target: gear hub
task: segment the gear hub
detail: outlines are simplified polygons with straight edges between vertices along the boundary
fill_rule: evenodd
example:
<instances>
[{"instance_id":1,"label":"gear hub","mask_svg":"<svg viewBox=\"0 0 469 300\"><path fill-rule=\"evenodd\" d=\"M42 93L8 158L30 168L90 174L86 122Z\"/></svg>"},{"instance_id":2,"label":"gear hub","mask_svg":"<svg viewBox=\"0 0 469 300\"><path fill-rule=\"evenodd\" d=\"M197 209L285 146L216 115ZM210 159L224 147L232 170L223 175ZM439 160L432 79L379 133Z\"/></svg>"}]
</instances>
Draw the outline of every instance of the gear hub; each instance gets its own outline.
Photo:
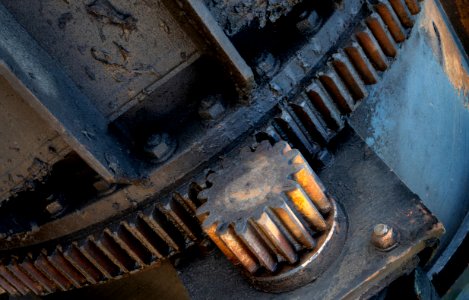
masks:
<instances>
[{"instance_id":1,"label":"gear hub","mask_svg":"<svg viewBox=\"0 0 469 300\"><path fill-rule=\"evenodd\" d=\"M265 291L276 292L290 290L313 280L323 271L338 252L345 233L339 225L339 220L343 218L333 199L327 196L324 186L298 150L292 150L287 143L282 141L272 146L266 140L253 152L246 148L240 154L239 164L229 166L213 174L209 178L213 185L199 194L199 198L207 202L198 209L197 213L204 230L228 259L241 268L250 281L257 287Z\"/></svg>"}]
</instances>

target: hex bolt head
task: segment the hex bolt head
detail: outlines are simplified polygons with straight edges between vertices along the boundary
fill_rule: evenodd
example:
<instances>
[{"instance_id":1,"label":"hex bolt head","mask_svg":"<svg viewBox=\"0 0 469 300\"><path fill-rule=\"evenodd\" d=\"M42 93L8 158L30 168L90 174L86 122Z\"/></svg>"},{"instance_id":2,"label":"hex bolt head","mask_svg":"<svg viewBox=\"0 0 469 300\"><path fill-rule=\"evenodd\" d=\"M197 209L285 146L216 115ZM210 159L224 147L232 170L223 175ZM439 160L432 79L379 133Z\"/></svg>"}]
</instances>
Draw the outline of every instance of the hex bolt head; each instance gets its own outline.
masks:
<instances>
[{"instance_id":1,"label":"hex bolt head","mask_svg":"<svg viewBox=\"0 0 469 300\"><path fill-rule=\"evenodd\" d=\"M201 102L198 111L199 116L203 119L206 120L214 120L218 119L223 115L225 111L225 107L223 103L222 96L223 95L215 95L204 98Z\"/></svg>"},{"instance_id":2,"label":"hex bolt head","mask_svg":"<svg viewBox=\"0 0 469 300\"><path fill-rule=\"evenodd\" d=\"M160 133L151 135L147 141L146 145L144 149L147 154L152 158L152 162L156 163L160 163L165 161L170 158L176 149L176 144L175 140L170 137L167 133Z\"/></svg>"},{"instance_id":3,"label":"hex bolt head","mask_svg":"<svg viewBox=\"0 0 469 300\"><path fill-rule=\"evenodd\" d=\"M279 71L280 67L280 63L271 53L265 52L264 51L256 60L256 65L255 69L258 75L260 76L264 76L270 78L271 78Z\"/></svg>"},{"instance_id":4,"label":"hex bolt head","mask_svg":"<svg viewBox=\"0 0 469 300\"><path fill-rule=\"evenodd\" d=\"M301 32L305 34L312 34L318 31L322 24L322 19L317 12L313 10L306 16L300 21L296 24L297 29Z\"/></svg>"},{"instance_id":5,"label":"hex bolt head","mask_svg":"<svg viewBox=\"0 0 469 300\"><path fill-rule=\"evenodd\" d=\"M379 250L384 251L389 251L393 249L397 246L397 236L395 230L391 227L385 224L378 224L374 226L373 231L371 237L371 241L374 246Z\"/></svg>"},{"instance_id":6,"label":"hex bolt head","mask_svg":"<svg viewBox=\"0 0 469 300\"><path fill-rule=\"evenodd\" d=\"M62 212L64 208L61 203L57 200L50 203L46 206L46 211L52 216L56 216Z\"/></svg>"}]
</instances>

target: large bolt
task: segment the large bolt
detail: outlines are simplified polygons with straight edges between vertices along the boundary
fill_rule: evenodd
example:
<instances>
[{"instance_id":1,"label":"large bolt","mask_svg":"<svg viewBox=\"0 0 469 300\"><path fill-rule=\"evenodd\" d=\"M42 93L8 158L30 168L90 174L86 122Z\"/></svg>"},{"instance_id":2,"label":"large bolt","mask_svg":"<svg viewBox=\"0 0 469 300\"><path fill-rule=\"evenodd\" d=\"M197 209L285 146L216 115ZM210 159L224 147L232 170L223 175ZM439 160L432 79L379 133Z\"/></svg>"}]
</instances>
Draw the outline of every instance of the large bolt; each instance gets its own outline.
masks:
<instances>
[{"instance_id":1,"label":"large bolt","mask_svg":"<svg viewBox=\"0 0 469 300\"><path fill-rule=\"evenodd\" d=\"M201 101L200 106L198 112L200 117L205 120L215 120L219 118L224 114L225 110L225 106L223 105L222 96L220 95L213 95L205 98Z\"/></svg>"},{"instance_id":2,"label":"large bolt","mask_svg":"<svg viewBox=\"0 0 469 300\"><path fill-rule=\"evenodd\" d=\"M55 194L48 196L47 201L50 202L46 205L45 209L49 214L50 216L55 217L61 214L64 210L60 196L54 195Z\"/></svg>"},{"instance_id":3,"label":"large bolt","mask_svg":"<svg viewBox=\"0 0 469 300\"><path fill-rule=\"evenodd\" d=\"M260 76L264 76L270 78L271 78L279 71L280 67L280 63L272 54L267 52L263 52L257 59L256 61L256 65L255 69L258 75Z\"/></svg>"},{"instance_id":4,"label":"large bolt","mask_svg":"<svg viewBox=\"0 0 469 300\"><path fill-rule=\"evenodd\" d=\"M396 245L397 247L397 239L396 234L392 227L389 226L385 224L377 224L373 229L371 240L372 244L378 249L382 251L387 251L392 250Z\"/></svg>"},{"instance_id":5,"label":"large bolt","mask_svg":"<svg viewBox=\"0 0 469 300\"><path fill-rule=\"evenodd\" d=\"M304 34L312 34L317 32L323 23L321 18L316 11L312 10L307 16L300 16L304 18L296 24L297 29Z\"/></svg>"},{"instance_id":6,"label":"large bolt","mask_svg":"<svg viewBox=\"0 0 469 300\"><path fill-rule=\"evenodd\" d=\"M166 133L160 133L158 134L154 134L150 136L145 147L145 151L152 159L153 163L160 163L165 161L170 158L176 149L176 142Z\"/></svg>"}]
</instances>

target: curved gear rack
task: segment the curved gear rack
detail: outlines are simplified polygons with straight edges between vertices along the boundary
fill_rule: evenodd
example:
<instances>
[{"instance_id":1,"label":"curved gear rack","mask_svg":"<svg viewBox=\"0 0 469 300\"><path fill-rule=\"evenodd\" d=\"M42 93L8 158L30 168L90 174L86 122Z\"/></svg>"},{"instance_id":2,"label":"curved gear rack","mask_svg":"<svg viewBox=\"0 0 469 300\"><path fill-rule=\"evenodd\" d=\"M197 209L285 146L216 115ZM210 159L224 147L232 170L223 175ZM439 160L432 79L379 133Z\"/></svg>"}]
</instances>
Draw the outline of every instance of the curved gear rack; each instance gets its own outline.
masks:
<instances>
[{"instance_id":1,"label":"curved gear rack","mask_svg":"<svg viewBox=\"0 0 469 300\"><path fill-rule=\"evenodd\" d=\"M118 278L156 264L162 260L172 257L188 249L201 239L201 233L194 212L195 208L190 200L175 194L167 205L153 205L141 211L135 212L121 220L87 236L62 243L52 247L45 247L22 254L15 252L2 258L0 268L0 286L13 295L26 295L30 293L41 295L83 287L91 284L95 284Z\"/></svg>"}]
</instances>

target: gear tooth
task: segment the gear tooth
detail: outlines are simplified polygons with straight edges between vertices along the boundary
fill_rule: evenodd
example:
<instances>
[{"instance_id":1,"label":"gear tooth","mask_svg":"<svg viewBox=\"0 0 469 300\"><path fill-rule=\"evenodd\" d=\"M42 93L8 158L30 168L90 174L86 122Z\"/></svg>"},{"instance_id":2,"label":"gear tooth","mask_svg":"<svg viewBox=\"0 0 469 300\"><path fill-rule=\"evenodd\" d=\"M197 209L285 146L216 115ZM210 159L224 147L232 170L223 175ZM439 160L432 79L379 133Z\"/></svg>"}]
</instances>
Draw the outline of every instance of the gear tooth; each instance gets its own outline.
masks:
<instances>
[{"instance_id":1,"label":"gear tooth","mask_svg":"<svg viewBox=\"0 0 469 300\"><path fill-rule=\"evenodd\" d=\"M94 238L91 236L82 242L77 248L84 257L94 265L106 278L110 279L119 273L117 268L99 249L95 244Z\"/></svg>"},{"instance_id":2,"label":"gear tooth","mask_svg":"<svg viewBox=\"0 0 469 300\"><path fill-rule=\"evenodd\" d=\"M380 16L376 13L372 13L366 20L367 25L376 39L385 54L390 57L395 57L397 54L397 47L393 39L382 21Z\"/></svg>"},{"instance_id":3,"label":"gear tooth","mask_svg":"<svg viewBox=\"0 0 469 300\"><path fill-rule=\"evenodd\" d=\"M83 287L86 282L86 278L82 276L82 274L77 271L75 267L68 262L65 258L61 250L61 247L57 247L52 254L48 256L48 259L51 264L69 281L76 287L79 288Z\"/></svg>"},{"instance_id":4,"label":"gear tooth","mask_svg":"<svg viewBox=\"0 0 469 300\"><path fill-rule=\"evenodd\" d=\"M291 149L290 145L286 142L284 141L278 141L273 147L274 151L280 153L284 154L284 155L291 150Z\"/></svg>"},{"instance_id":5,"label":"gear tooth","mask_svg":"<svg viewBox=\"0 0 469 300\"><path fill-rule=\"evenodd\" d=\"M31 261L30 257L26 256L20 264L23 269L32 277L39 283L42 285L47 292L51 293L55 292L58 288L55 283L48 278L41 272L37 269Z\"/></svg>"},{"instance_id":6,"label":"gear tooth","mask_svg":"<svg viewBox=\"0 0 469 300\"><path fill-rule=\"evenodd\" d=\"M89 283L95 284L101 280L101 275L98 269L88 260L86 258L78 249L75 243L67 247L63 252L66 259L78 270L79 270Z\"/></svg>"},{"instance_id":7,"label":"gear tooth","mask_svg":"<svg viewBox=\"0 0 469 300\"><path fill-rule=\"evenodd\" d=\"M39 270L51 280L55 282L63 291L65 291L71 288L73 284L66 278L52 265L48 259L47 254L46 252L42 252L36 259L34 264Z\"/></svg>"},{"instance_id":8,"label":"gear tooth","mask_svg":"<svg viewBox=\"0 0 469 300\"><path fill-rule=\"evenodd\" d=\"M44 294L45 290L43 286L38 282L34 280L31 277L17 262L14 258L11 262L7 267L8 270L26 286L31 291L38 295L40 295Z\"/></svg>"},{"instance_id":9,"label":"gear tooth","mask_svg":"<svg viewBox=\"0 0 469 300\"><path fill-rule=\"evenodd\" d=\"M260 235L257 229L255 224L251 221L249 221L246 226L244 231L238 233L241 239L257 259L263 267L264 267L270 272L274 272L277 267L277 262L275 258L272 254L265 242Z\"/></svg>"},{"instance_id":10,"label":"gear tooth","mask_svg":"<svg viewBox=\"0 0 469 300\"><path fill-rule=\"evenodd\" d=\"M2 265L0 265L0 277L2 277L15 289L22 295L26 295L30 293L31 290L19 279L13 274L11 272L8 268Z\"/></svg>"},{"instance_id":11,"label":"gear tooth","mask_svg":"<svg viewBox=\"0 0 469 300\"><path fill-rule=\"evenodd\" d=\"M387 59L381 48L371 32L368 28L364 28L363 30L356 33L355 35L358 42L375 68L380 71L384 71L390 66Z\"/></svg>"},{"instance_id":12,"label":"gear tooth","mask_svg":"<svg viewBox=\"0 0 469 300\"><path fill-rule=\"evenodd\" d=\"M242 264L246 270L247 270L251 273L255 273L260 267L258 260L255 257L243 241L238 235L231 225L225 231L225 232L220 235L212 233L219 230L215 229L212 229L211 232L207 232L214 242L235 265ZM218 227L215 223L214 228Z\"/></svg>"},{"instance_id":13,"label":"gear tooth","mask_svg":"<svg viewBox=\"0 0 469 300\"><path fill-rule=\"evenodd\" d=\"M331 210L332 206L325 193L325 189L316 174L311 169L309 166L304 164L297 170L296 170L292 176L294 179L301 187L316 206L323 214L327 213Z\"/></svg>"},{"instance_id":14,"label":"gear tooth","mask_svg":"<svg viewBox=\"0 0 469 300\"><path fill-rule=\"evenodd\" d=\"M308 249L312 249L316 246L316 242L312 236L300 220L301 217L296 215L287 203L285 202L283 206L278 208L274 208L273 210L278 217L282 222L285 227L289 230L290 234L294 237L297 242L301 244L302 247Z\"/></svg>"},{"instance_id":15,"label":"gear tooth","mask_svg":"<svg viewBox=\"0 0 469 300\"><path fill-rule=\"evenodd\" d=\"M406 37L405 35L405 31L398 19L397 15L394 12L389 3L383 0L379 0L377 4L374 5L374 8L381 17L388 28L395 42L400 43L404 41Z\"/></svg>"},{"instance_id":16,"label":"gear tooth","mask_svg":"<svg viewBox=\"0 0 469 300\"><path fill-rule=\"evenodd\" d=\"M294 250L292 245L290 243L288 238L285 234L274 221L268 212L264 212L256 221L257 226L261 229L263 233L268 239L273 246L274 252L285 260L292 264L297 261L297 256Z\"/></svg>"},{"instance_id":17,"label":"gear tooth","mask_svg":"<svg viewBox=\"0 0 469 300\"><path fill-rule=\"evenodd\" d=\"M390 3L392 7L402 24L403 25L408 28L412 27L414 22L410 13L407 7L402 1L403 0L389 0Z\"/></svg>"},{"instance_id":18,"label":"gear tooth","mask_svg":"<svg viewBox=\"0 0 469 300\"><path fill-rule=\"evenodd\" d=\"M4 280L3 276L0 276L0 287L2 288L11 295L15 296L19 296L21 295L19 291L5 278Z\"/></svg>"},{"instance_id":19,"label":"gear tooth","mask_svg":"<svg viewBox=\"0 0 469 300\"><path fill-rule=\"evenodd\" d=\"M300 213L315 230L321 232L327 230L328 228L327 224L322 216L315 206L303 190L303 189L298 187L286 192L285 194L294 205L295 207Z\"/></svg>"},{"instance_id":20,"label":"gear tooth","mask_svg":"<svg viewBox=\"0 0 469 300\"><path fill-rule=\"evenodd\" d=\"M107 257L123 272L127 272L132 269L134 263L130 262L128 257L126 254L115 241L112 236L111 232L107 227L103 233L101 237L96 241L96 245L104 254Z\"/></svg>"},{"instance_id":21,"label":"gear tooth","mask_svg":"<svg viewBox=\"0 0 469 300\"><path fill-rule=\"evenodd\" d=\"M420 6L417 0L405 0L405 2L408 8L412 15L415 15L419 13L420 11Z\"/></svg>"}]
</instances>

